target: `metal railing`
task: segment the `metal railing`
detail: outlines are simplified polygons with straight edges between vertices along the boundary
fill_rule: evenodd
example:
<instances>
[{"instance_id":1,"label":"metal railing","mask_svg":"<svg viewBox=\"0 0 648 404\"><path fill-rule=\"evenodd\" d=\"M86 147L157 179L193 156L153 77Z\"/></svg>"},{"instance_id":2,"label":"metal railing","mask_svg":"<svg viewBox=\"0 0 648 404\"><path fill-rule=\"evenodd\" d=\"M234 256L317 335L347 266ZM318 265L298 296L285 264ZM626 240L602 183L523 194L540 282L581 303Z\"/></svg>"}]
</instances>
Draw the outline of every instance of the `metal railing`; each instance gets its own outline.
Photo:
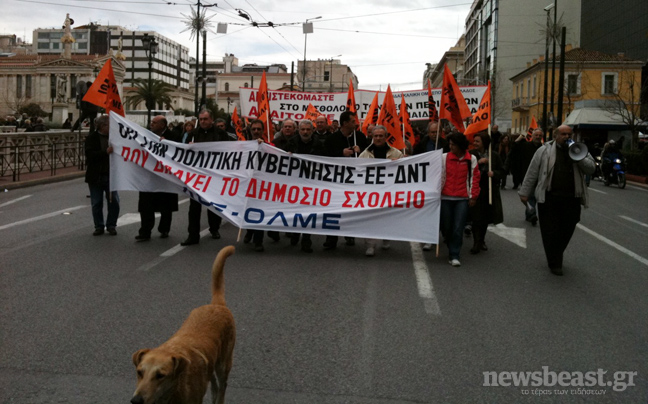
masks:
<instances>
[{"instance_id":1,"label":"metal railing","mask_svg":"<svg viewBox=\"0 0 648 404\"><path fill-rule=\"evenodd\" d=\"M76 140L63 140L46 142L34 144L26 144L20 145L16 144L10 145L0 146L0 177L12 175L12 182L20 181L20 174L49 171L51 176L56 175L57 169L64 168L75 167L81 170L85 170L85 162L84 139Z\"/></svg>"}]
</instances>

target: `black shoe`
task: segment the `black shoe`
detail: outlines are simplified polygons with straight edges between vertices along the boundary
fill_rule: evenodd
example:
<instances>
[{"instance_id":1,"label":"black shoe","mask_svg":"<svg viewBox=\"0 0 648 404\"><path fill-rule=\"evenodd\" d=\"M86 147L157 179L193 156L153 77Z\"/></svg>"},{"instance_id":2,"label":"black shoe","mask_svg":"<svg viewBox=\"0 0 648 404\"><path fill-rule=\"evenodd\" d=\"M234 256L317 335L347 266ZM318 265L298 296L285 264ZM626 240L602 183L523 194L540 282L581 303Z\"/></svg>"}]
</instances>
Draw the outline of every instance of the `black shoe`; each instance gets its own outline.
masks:
<instances>
[{"instance_id":1,"label":"black shoe","mask_svg":"<svg viewBox=\"0 0 648 404\"><path fill-rule=\"evenodd\" d=\"M488 248L485 242L482 242L480 247L482 251L488 251Z\"/></svg>"},{"instance_id":2,"label":"black shoe","mask_svg":"<svg viewBox=\"0 0 648 404\"><path fill-rule=\"evenodd\" d=\"M336 249L337 245L337 243L332 243L326 242L323 244L324 250L331 250Z\"/></svg>"},{"instance_id":3,"label":"black shoe","mask_svg":"<svg viewBox=\"0 0 648 404\"><path fill-rule=\"evenodd\" d=\"M347 246L355 246L355 239L353 238L347 238L345 242Z\"/></svg>"},{"instance_id":4,"label":"black shoe","mask_svg":"<svg viewBox=\"0 0 648 404\"><path fill-rule=\"evenodd\" d=\"M212 240L213 239L219 239L221 238L220 234L218 230L217 230L211 233Z\"/></svg>"},{"instance_id":5,"label":"black shoe","mask_svg":"<svg viewBox=\"0 0 648 404\"><path fill-rule=\"evenodd\" d=\"M254 250L257 252L263 252L264 250L264 248L262 244L256 244Z\"/></svg>"},{"instance_id":6,"label":"black shoe","mask_svg":"<svg viewBox=\"0 0 648 404\"><path fill-rule=\"evenodd\" d=\"M149 241L150 240L150 236L139 235L135 237L135 238L137 242Z\"/></svg>"},{"instance_id":7,"label":"black shoe","mask_svg":"<svg viewBox=\"0 0 648 404\"><path fill-rule=\"evenodd\" d=\"M253 231L248 230L245 235L243 241L246 244L250 243L252 239L253 235Z\"/></svg>"},{"instance_id":8,"label":"black shoe","mask_svg":"<svg viewBox=\"0 0 648 404\"><path fill-rule=\"evenodd\" d=\"M108 228L107 231L110 235L114 236L118 234L117 233L115 228Z\"/></svg>"},{"instance_id":9,"label":"black shoe","mask_svg":"<svg viewBox=\"0 0 648 404\"><path fill-rule=\"evenodd\" d=\"M161 232L160 238L164 239L169 237L169 233L167 232Z\"/></svg>"},{"instance_id":10,"label":"black shoe","mask_svg":"<svg viewBox=\"0 0 648 404\"><path fill-rule=\"evenodd\" d=\"M478 254L481 250L480 246L477 244L476 244L470 249L470 253L473 254Z\"/></svg>"},{"instance_id":11,"label":"black shoe","mask_svg":"<svg viewBox=\"0 0 648 404\"><path fill-rule=\"evenodd\" d=\"M272 240L276 242L280 241L280 236L278 232L270 231L267 232L268 237L272 239Z\"/></svg>"},{"instance_id":12,"label":"black shoe","mask_svg":"<svg viewBox=\"0 0 648 404\"><path fill-rule=\"evenodd\" d=\"M187 246L197 244L199 244L199 239L195 239L189 238L179 244L182 246Z\"/></svg>"},{"instance_id":13,"label":"black shoe","mask_svg":"<svg viewBox=\"0 0 648 404\"><path fill-rule=\"evenodd\" d=\"M105 234L104 233L104 229L95 229L94 233L93 231L93 236L97 236Z\"/></svg>"},{"instance_id":14,"label":"black shoe","mask_svg":"<svg viewBox=\"0 0 648 404\"><path fill-rule=\"evenodd\" d=\"M563 276L562 266L560 265L550 265L549 267L552 274L559 276Z\"/></svg>"},{"instance_id":15,"label":"black shoe","mask_svg":"<svg viewBox=\"0 0 648 404\"><path fill-rule=\"evenodd\" d=\"M531 222L532 226L536 226L536 225L538 221L537 217L533 217L531 220Z\"/></svg>"}]
</instances>

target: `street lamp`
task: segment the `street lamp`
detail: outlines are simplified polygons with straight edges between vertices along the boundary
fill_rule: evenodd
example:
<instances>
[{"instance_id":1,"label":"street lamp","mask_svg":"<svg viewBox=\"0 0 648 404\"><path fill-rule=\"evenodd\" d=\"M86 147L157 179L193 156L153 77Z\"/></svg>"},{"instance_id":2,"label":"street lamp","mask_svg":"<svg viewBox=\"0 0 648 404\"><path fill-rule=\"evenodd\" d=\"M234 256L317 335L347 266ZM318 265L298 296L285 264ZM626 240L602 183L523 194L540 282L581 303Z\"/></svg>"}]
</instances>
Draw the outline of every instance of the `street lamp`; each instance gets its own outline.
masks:
<instances>
[{"instance_id":1,"label":"street lamp","mask_svg":"<svg viewBox=\"0 0 648 404\"><path fill-rule=\"evenodd\" d=\"M340 57L343 55L339 54L341 55L332 56L330 59L330 69L329 78L330 86L329 91L332 92L333 90L333 62L334 58Z\"/></svg>"},{"instance_id":2,"label":"street lamp","mask_svg":"<svg viewBox=\"0 0 648 404\"><path fill-rule=\"evenodd\" d=\"M307 39L307 34L309 33L313 33L313 23L309 23L309 21L319 19L323 17L319 16L314 18L306 19L306 21L303 25L303 32L305 36L304 57L303 69L302 78L302 91L305 91L305 85L306 65L306 61Z\"/></svg>"},{"instance_id":3,"label":"street lamp","mask_svg":"<svg viewBox=\"0 0 648 404\"><path fill-rule=\"evenodd\" d=\"M550 15L551 9L555 7L555 3L553 3L544 8L544 9L547 14L546 30L545 51L545 67L543 95L544 98L543 103L543 117L542 122L543 130L543 134L545 141L548 140L548 126L549 128L548 119L547 107L548 87L548 68L549 46L549 39L550 19Z\"/></svg>"},{"instance_id":4,"label":"street lamp","mask_svg":"<svg viewBox=\"0 0 648 404\"><path fill-rule=\"evenodd\" d=\"M148 112L147 127L150 128L151 116L151 110L154 106L155 100L151 97L153 96L152 89L152 82L151 78L153 57L157 54L158 50L158 44L155 37L149 37L148 33L144 33L142 40L145 50L146 56L148 59L148 95L146 101L146 105Z\"/></svg>"}]
</instances>

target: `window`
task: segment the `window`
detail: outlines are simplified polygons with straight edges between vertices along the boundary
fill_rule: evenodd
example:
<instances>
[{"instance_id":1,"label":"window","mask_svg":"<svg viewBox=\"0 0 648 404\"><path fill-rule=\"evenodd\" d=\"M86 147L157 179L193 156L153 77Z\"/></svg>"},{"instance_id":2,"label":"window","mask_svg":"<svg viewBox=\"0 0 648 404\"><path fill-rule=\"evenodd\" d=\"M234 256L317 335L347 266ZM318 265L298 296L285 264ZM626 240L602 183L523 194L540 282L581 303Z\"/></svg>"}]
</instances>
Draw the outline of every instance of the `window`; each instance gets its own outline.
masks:
<instances>
[{"instance_id":1,"label":"window","mask_svg":"<svg viewBox=\"0 0 648 404\"><path fill-rule=\"evenodd\" d=\"M521 82L520 85L520 96L523 97L524 97L524 82Z\"/></svg>"},{"instance_id":2,"label":"window","mask_svg":"<svg viewBox=\"0 0 648 404\"><path fill-rule=\"evenodd\" d=\"M49 49L49 42L39 42L38 45L38 49Z\"/></svg>"},{"instance_id":3,"label":"window","mask_svg":"<svg viewBox=\"0 0 648 404\"><path fill-rule=\"evenodd\" d=\"M531 96L531 78L527 79L527 97L530 101Z\"/></svg>"},{"instance_id":4,"label":"window","mask_svg":"<svg viewBox=\"0 0 648 404\"><path fill-rule=\"evenodd\" d=\"M76 75L71 75L70 78L71 97L72 98L76 98L77 94L76 95L77 77Z\"/></svg>"},{"instance_id":5,"label":"window","mask_svg":"<svg viewBox=\"0 0 648 404\"><path fill-rule=\"evenodd\" d=\"M601 87L602 91L601 94L606 95L616 94L618 90L618 73L602 73L602 82Z\"/></svg>"},{"instance_id":6,"label":"window","mask_svg":"<svg viewBox=\"0 0 648 404\"><path fill-rule=\"evenodd\" d=\"M329 77L330 73L329 71L325 71L324 74L324 81L328 81L327 82L329 81Z\"/></svg>"},{"instance_id":7,"label":"window","mask_svg":"<svg viewBox=\"0 0 648 404\"><path fill-rule=\"evenodd\" d=\"M16 78L16 98L18 99L22 97L23 95L23 84L22 77L21 75L17 75Z\"/></svg>"},{"instance_id":8,"label":"window","mask_svg":"<svg viewBox=\"0 0 648 404\"><path fill-rule=\"evenodd\" d=\"M229 83L226 82L225 85L225 90L226 92L229 91Z\"/></svg>"},{"instance_id":9,"label":"window","mask_svg":"<svg viewBox=\"0 0 648 404\"><path fill-rule=\"evenodd\" d=\"M249 88L248 83L249 82L245 82L244 85L245 88Z\"/></svg>"},{"instance_id":10,"label":"window","mask_svg":"<svg viewBox=\"0 0 648 404\"><path fill-rule=\"evenodd\" d=\"M55 75L51 75L50 78L50 97L53 101L56 97L56 77Z\"/></svg>"},{"instance_id":11,"label":"window","mask_svg":"<svg viewBox=\"0 0 648 404\"><path fill-rule=\"evenodd\" d=\"M580 74L567 74L567 93L570 95L580 95Z\"/></svg>"},{"instance_id":12,"label":"window","mask_svg":"<svg viewBox=\"0 0 648 404\"><path fill-rule=\"evenodd\" d=\"M87 49L87 45L89 45L85 42L77 42L78 48L79 49Z\"/></svg>"},{"instance_id":13,"label":"window","mask_svg":"<svg viewBox=\"0 0 648 404\"><path fill-rule=\"evenodd\" d=\"M533 77L532 98L533 96L535 99L536 95L537 79L536 75L535 74Z\"/></svg>"},{"instance_id":14,"label":"window","mask_svg":"<svg viewBox=\"0 0 648 404\"><path fill-rule=\"evenodd\" d=\"M52 49L59 49L60 47L60 43L58 42L52 42Z\"/></svg>"},{"instance_id":15,"label":"window","mask_svg":"<svg viewBox=\"0 0 648 404\"><path fill-rule=\"evenodd\" d=\"M27 75L26 77L25 75L25 95L27 98L31 98L32 96L32 77L31 75Z\"/></svg>"}]
</instances>

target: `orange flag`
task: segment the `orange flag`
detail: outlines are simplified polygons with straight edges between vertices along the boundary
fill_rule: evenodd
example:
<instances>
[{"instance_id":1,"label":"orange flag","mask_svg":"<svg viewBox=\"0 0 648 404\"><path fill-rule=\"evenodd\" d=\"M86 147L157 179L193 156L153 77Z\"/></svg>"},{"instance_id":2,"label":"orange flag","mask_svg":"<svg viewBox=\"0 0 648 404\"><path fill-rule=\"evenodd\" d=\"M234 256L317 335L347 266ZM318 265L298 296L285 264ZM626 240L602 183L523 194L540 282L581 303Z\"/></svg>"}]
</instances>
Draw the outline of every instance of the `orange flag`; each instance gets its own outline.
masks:
<instances>
[{"instance_id":1,"label":"orange flag","mask_svg":"<svg viewBox=\"0 0 648 404\"><path fill-rule=\"evenodd\" d=\"M472 115L458 86L452 74L446 65L444 65L444 74L439 116L440 118L449 120L462 134L465 130L463 120L470 117Z\"/></svg>"},{"instance_id":2,"label":"orange flag","mask_svg":"<svg viewBox=\"0 0 648 404\"><path fill-rule=\"evenodd\" d=\"M350 78L349 83L349 85L347 99L346 110L352 112L357 113L356 106L354 89L352 80ZM356 126L360 125L359 124L359 121L357 115L354 118L356 122Z\"/></svg>"},{"instance_id":3,"label":"orange flag","mask_svg":"<svg viewBox=\"0 0 648 404\"><path fill-rule=\"evenodd\" d=\"M407 105L404 98L404 94L402 92L401 98L400 111L399 116L399 120L403 137L405 139L409 142L412 147L414 146L416 142L413 130L411 126L410 117L407 109Z\"/></svg>"},{"instance_id":4,"label":"orange flag","mask_svg":"<svg viewBox=\"0 0 648 404\"><path fill-rule=\"evenodd\" d=\"M397 149L401 150L405 148L405 144L403 138L398 122L398 117L394 100L390 86L388 85L387 91L381 108L378 120L378 124L386 127L388 132L387 141L389 145Z\"/></svg>"},{"instance_id":5,"label":"orange flag","mask_svg":"<svg viewBox=\"0 0 648 404\"><path fill-rule=\"evenodd\" d=\"M306 119L314 123L318 116L323 115L323 114L318 111L312 104L313 103L309 103L307 110L304 116L304 119ZM328 120L327 118L327 122L328 124Z\"/></svg>"},{"instance_id":6,"label":"orange flag","mask_svg":"<svg viewBox=\"0 0 648 404\"><path fill-rule=\"evenodd\" d=\"M124 117L125 115L124 109L120 97L112 66L111 59L108 59L90 88L87 91L82 101L84 101L106 109L107 112L113 111Z\"/></svg>"},{"instance_id":7,"label":"orange flag","mask_svg":"<svg viewBox=\"0 0 648 404\"><path fill-rule=\"evenodd\" d=\"M432 93L430 80L428 80L428 109L429 121L432 122L437 122L439 119L438 110L437 112L436 105Z\"/></svg>"},{"instance_id":8,"label":"orange flag","mask_svg":"<svg viewBox=\"0 0 648 404\"><path fill-rule=\"evenodd\" d=\"M378 120L379 113L378 102L378 92L376 92L364 121L362 127L362 131L365 135L367 134L368 126L372 124L376 124Z\"/></svg>"},{"instance_id":9,"label":"orange flag","mask_svg":"<svg viewBox=\"0 0 648 404\"><path fill-rule=\"evenodd\" d=\"M247 140L246 139L243 131L242 124L237 112L237 108L235 106L232 116L231 121L234 128L235 129L238 140L243 141Z\"/></svg>"},{"instance_id":10,"label":"orange flag","mask_svg":"<svg viewBox=\"0 0 648 404\"><path fill-rule=\"evenodd\" d=\"M258 119L263 122L266 129L263 136L265 142L268 143L270 138L270 130L272 123L270 116L270 111L269 100L266 77L265 71L264 70L262 77L261 83L258 90L257 102L258 104Z\"/></svg>"},{"instance_id":11,"label":"orange flag","mask_svg":"<svg viewBox=\"0 0 648 404\"><path fill-rule=\"evenodd\" d=\"M532 118L528 131L527 130L526 140L530 142L531 140L532 142L532 135L534 130L538 128L537 122L536 121L535 116L532 116Z\"/></svg>"},{"instance_id":12,"label":"orange flag","mask_svg":"<svg viewBox=\"0 0 648 404\"><path fill-rule=\"evenodd\" d=\"M464 134L468 139L471 144L475 134L481 131L486 130L491 123L491 84L489 80L487 89L482 98L479 107L472 118L472 122L465 131Z\"/></svg>"}]
</instances>

